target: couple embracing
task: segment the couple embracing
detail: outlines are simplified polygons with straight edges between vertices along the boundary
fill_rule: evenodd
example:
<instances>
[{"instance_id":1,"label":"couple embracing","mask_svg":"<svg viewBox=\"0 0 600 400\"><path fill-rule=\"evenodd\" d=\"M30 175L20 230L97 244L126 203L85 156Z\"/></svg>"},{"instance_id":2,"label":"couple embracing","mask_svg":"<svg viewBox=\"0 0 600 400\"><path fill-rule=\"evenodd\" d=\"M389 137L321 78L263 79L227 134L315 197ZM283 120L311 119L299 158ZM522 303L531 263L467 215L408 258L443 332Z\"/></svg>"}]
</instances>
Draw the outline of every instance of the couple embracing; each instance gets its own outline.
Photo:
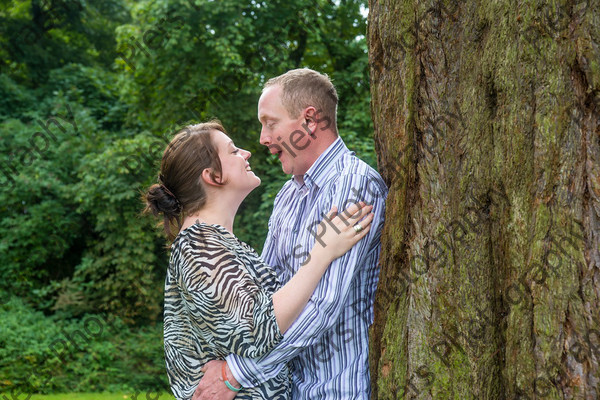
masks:
<instances>
[{"instance_id":1,"label":"couple embracing","mask_svg":"<svg viewBox=\"0 0 600 400\"><path fill-rule=\"evenodd\" d=\"M268 225L268 233L261 256L233 234L233 222L241 201L262 182L252 171L249 162L250 152L237 148L220 123L214 121L190 126L175 136L163 154L158 183L150 187L146 195L147 210L164 216L166 232L172 242L170 260L165 283L164 322L165 359L171 387L176 399L368 399L370 395L368 352L368 329L373 320L373 301L379 273L378 261L387 187L378 173L348 150L338 133L336 119L338 97L334 86L326 75L305 68L290 71L267 82L258 103L258 118L261 124L260 142L279 158L284 173L292 175L277 195Z\"/></svg>"}]
</instances>

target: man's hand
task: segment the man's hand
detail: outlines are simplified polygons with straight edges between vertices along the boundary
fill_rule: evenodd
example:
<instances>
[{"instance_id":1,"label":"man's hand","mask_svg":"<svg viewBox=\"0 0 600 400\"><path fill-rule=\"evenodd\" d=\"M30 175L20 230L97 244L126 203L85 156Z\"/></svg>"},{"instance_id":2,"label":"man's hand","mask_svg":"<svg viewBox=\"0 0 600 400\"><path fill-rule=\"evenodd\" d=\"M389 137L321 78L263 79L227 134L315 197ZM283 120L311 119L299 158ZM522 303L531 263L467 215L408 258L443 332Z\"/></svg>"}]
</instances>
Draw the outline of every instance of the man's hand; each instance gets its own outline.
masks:
<instances>
[{"instance_id":1,"label":"man's hand","mask_svg":"<svg viewBox=\"0 0 600 400\"><path fill-rule=\"evenodd\" d=\"M237 394L226 386L222 378L222 365L226 361L212 360L207 363L202 367L201 371L205 373L193 395L192 400L233 400ZM227 366L226 367L227 376L230 383L235 387L239 387L239 385L231 373L231 372Z\"/></svg>"}]
</instances>

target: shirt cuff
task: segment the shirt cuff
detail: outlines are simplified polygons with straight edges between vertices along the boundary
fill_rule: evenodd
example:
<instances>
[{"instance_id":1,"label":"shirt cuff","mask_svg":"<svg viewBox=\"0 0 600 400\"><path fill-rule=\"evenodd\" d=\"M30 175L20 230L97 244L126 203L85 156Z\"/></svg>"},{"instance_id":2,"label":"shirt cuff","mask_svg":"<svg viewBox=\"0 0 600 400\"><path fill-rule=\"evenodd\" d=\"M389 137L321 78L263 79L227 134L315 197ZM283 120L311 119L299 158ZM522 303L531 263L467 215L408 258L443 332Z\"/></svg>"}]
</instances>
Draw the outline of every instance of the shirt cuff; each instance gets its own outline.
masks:
<instances>
[{"instance_id":1,"label":"shirt cuff","mask_svg":"<svg viewBox=\"0 0 600 400\"><path fill-rule=\"evenodd\" d=\"M248 375L248 369L244 362L240 357L236 357L234 354L230 354L225 358L228 366L232 373L234 377L242 387L254 387L258 385L258 382L254 382L253 380L246 379ZM246 359L245 361L250 361Z\"/></svg>"}]
</instances>

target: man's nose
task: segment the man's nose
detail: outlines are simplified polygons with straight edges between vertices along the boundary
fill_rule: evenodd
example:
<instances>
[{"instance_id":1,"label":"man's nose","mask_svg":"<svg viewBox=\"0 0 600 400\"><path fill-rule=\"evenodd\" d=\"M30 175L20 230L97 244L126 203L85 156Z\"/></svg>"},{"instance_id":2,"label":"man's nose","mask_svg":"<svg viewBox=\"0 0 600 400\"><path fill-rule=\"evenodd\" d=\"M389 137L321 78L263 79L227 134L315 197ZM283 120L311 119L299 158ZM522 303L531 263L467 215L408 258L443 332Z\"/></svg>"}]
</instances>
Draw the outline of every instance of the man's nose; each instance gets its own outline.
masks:
<instances>
[{"instance_id":1,"label":"man's nose","mask_svg":"<svg viewBox=\"0 0 600 400\"><path fill-rule=\"evenodd\" d=\"M265 132L265 129L264 126L261 130L259 142L263 145L268 146L272 141L270 135Z\"/></svg>"}]
</instances>

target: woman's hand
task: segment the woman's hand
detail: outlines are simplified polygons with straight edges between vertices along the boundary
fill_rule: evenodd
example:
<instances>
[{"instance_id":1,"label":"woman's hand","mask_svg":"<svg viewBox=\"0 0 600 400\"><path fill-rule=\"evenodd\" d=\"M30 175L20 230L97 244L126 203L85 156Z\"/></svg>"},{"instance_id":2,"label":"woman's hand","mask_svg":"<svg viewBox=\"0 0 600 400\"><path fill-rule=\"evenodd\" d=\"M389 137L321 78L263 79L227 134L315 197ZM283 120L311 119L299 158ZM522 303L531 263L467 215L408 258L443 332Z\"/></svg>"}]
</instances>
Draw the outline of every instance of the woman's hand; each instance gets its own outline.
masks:
<instances>
[{"instance_id":1,"label":"woman's hand","mask_svg":"<svg viewBox=\"0 0 600 400\"><path fill-rule=\"evenodd\" d=\"M331 262L345 253L368 233L373 219L372 207L361 202L352 205L339 215L337 215L337 209L333 206L328 214L320 223L317 229L316 243L305 261L288 282L273 295L273 303L274 311L280 331L284 333L298 316L307 303ZM359 222L361 227L356 227Z\"/></svg>"},{"instance_id":2,"label":"woman's hand","mask_svg":"<svg viewBox=\"0 0 600 400\"><path fill-rule=\"evenodd\" d=\"M318 227L315 245L313 248L318 254L332 261L346 253L351 248L368 233L374 216L372 212L373 205L366 206L364 202L360 202L351 205L342 212L338 214L337 207L333 206L327 215L321 222ZM359 225L359 229L354 227Z\"/></svg>"}]
</instances>

